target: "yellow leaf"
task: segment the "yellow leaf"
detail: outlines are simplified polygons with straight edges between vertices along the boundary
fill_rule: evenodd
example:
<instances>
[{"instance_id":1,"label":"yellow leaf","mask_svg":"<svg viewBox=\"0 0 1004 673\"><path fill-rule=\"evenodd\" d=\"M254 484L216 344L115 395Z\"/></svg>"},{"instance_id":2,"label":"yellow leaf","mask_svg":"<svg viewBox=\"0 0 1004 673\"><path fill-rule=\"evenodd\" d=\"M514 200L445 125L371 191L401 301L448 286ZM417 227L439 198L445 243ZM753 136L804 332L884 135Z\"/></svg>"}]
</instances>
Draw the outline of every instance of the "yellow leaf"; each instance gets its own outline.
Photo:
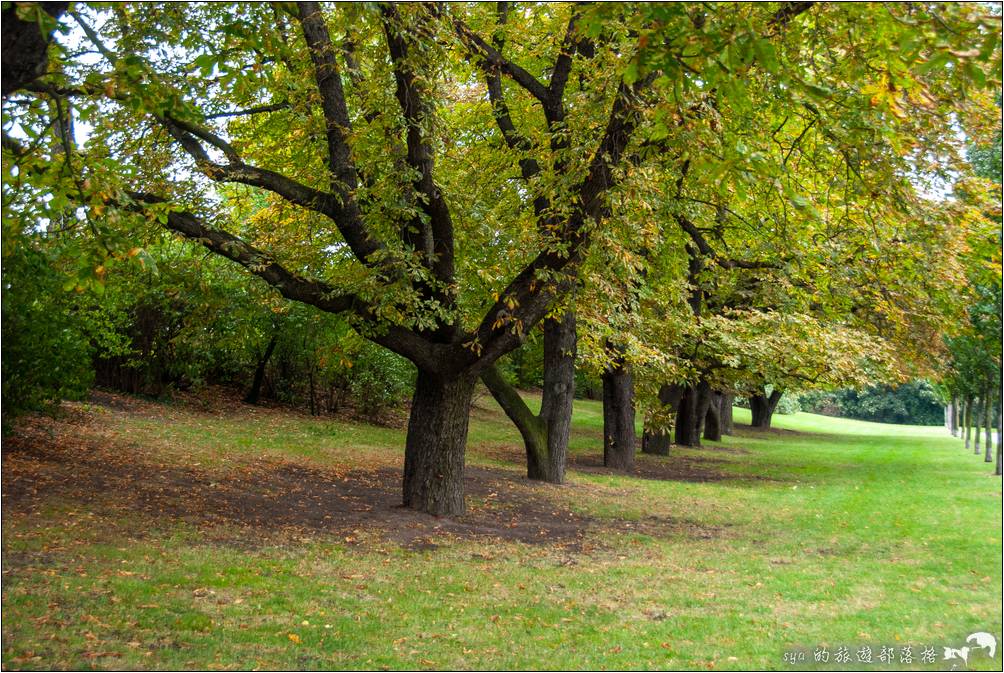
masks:
<instances>
[{"instance_id":1,"label":"yellow leaf","mask_svg":"<svg viewBox=\"0 0 1004 673\"><path fill-rule=\"evenodd\" d=\"M289 633L288 635L288 639L295 644L300 644L301 640L301 639L297 634L293 633Z\"/></svg>"}]
</instances>

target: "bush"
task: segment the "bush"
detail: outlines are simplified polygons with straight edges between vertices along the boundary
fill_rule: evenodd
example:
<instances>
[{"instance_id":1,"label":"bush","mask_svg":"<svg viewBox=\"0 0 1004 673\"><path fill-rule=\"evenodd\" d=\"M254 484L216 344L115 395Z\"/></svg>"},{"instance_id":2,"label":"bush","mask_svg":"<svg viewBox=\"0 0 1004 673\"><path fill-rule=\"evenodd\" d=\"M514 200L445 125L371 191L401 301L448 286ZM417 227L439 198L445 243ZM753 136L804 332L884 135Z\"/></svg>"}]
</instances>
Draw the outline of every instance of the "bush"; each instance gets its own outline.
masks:
<instances>
[{"instance_id":1,"label":"bush","mask_svg":"<svg viewBox=\"0 0 1004 673\"><path fill-rule=\"evenodd\" d=\"M872 386L859 390L849 389L804 393L801 397L803 407L808 411L830 415L886 423L929 425L941 425L944 421L944 410L937 394L929 382L922 380L916 380L894 387L887 385Z\"/></svg>"},{"instance_id":2,"label":"bush","mask_svg":"<svg viewBox=\"0 0 1004 673\"><path fill-rule=\"evenodd\" d=\"M44 253L33 247L29 239L23 238L6 245L2 274L2 387L4 432L15 417L29 411L48 411L63 399L81 399L86 395L93 378L90 365L91 351L88 340L62 286L65 279L52 266Z\"/></svg>"}]
</instances>

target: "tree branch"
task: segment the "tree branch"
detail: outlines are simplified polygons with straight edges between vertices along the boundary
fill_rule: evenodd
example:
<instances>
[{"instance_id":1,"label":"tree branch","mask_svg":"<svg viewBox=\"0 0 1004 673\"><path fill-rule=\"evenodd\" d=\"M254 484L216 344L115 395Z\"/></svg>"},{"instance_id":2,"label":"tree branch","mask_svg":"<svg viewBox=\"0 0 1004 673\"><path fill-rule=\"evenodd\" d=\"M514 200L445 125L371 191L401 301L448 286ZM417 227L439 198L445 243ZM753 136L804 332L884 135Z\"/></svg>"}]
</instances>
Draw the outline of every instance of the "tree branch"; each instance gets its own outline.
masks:
<instances>
[{"instance_id":1,"label":"tree branch","mask_svg":"<svg viewBox=\"0 0 1004 673\"><path fill-rule=\"evenodd\" d=\"M433 108L415 70L409 54L414 38L401 23L400 14L392 4L381 4L382 21L390 55L396 84L396 95L406 123L407 163L419 173L412 185L421 196L417 204L427 216L427 223L420 217L414 218L407 226L406 240L423 253L425 264L442 284L452 284L454 272L454 237L452 219L448 205L434 179L434 152L425 130L433 115ZM417 234L410 233L413 229Z\"/></svg>"},{"instance_id":2,"label":"tree branch","mask_svg":"<svg viewBox=\"0 0 1004 673\"><path fill-rule=\"evenodd\" d=\"M300 277L290 272L265 253L226 231L209 226L192 213L172 208L168 212L165 227L201 244L209 250L239 264L275 288L286 298L315 306L327 312L358 311L363 306L354 294L342 294L321 281ZM155 195L131 191L128 196L141 206L167 204L166 200Z\"/></svg>"},{"instance_id":3,"label":"tree branch","mask_svg":"<svg viewBox=\"0 0 1004 673\"><path fill-rule=\"evenodd\" d=\"M290 108L289 102L281 102L272 104L253 107L227 112L222 112L205 115L205 119L209 120L221 118L241 116L247 116L278 111Z\"/></svg>"},{"instance_id":4,"label":"tree branch","mask_svg":"<svg viewBox=\"0 0 1004 673\"><path fill-rule=\"evenodd\" d=\"M454 29L460 40L475 58L475 62L487 73L494 68L505 74L527 91L546 108L549 104L550 98L548 89L538 79L521 67L505 59L495 48L469 28L459 17L449 17ZM439 14L440 10L436 8L434 13Z\"/></svg>"},{"instance_id":5,"label":"tree branch","mask_svg":"<svg viewBox=\"0 0 1004 673\"><path fill-rule=\"evenodd\" d=\"M212 252L236 262L280 292L285 298L314 306L326 312L337 313L352 313L374 324L374 334L365 334L367 338L409 359L418 366L434 371L441 366L444 359L442 346L430 343L409 329L394 325L383 325L378 322L371 306L354 294L342 292L319 280L302 277L287 270L269 255L228 232L206 225L201 219L189 212L171 208L168 212L164 227L202 245ZM164 205L168 202L159 196L138 192L129 192L128 196L135 202L129 209L145 212L144 206Z\"/></svg>"},{"instance_id":6,"label":"tree branch","mask_svg":"<svg viewBox=\"0 0 1004 673\"><path fill-rule=\"evenodd\" d=\"M582 260L590 237L585 225L590 222L599 222L607 211L606 194L616 183L613 171L621 162L631 137L641 117L639 94L654 78L648 77L631 86L621 83L618 88L604 134L594 153L588 172L575 191L577 197L572 211L554 234L562 246L543 251L512 280L486 314L475 334L475 341L481 348L481 360L489 364L522 341L525 329L542 319L554 298L574 285L574 270Z\"/></svg>"}]
</instances>

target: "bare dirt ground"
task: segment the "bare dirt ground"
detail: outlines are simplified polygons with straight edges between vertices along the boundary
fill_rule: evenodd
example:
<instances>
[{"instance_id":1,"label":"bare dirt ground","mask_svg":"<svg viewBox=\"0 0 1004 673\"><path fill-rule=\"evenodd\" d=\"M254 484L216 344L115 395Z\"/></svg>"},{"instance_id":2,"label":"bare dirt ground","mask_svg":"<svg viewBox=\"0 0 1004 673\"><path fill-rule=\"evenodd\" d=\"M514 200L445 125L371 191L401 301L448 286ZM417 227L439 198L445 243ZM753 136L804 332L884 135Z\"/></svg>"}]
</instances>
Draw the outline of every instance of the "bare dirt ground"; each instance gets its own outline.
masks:
<instances>
[{"instance_id":1,"label":"bare dirt ground","mask_svg":"<svg viewBox=\"0 0 1004 673\"><path fill-rule=\"evenodd\" d=\"M400 467L362 467L347 469L274 458L254 458L223 470L163 461L154 448L115 439L116 433L107 431L121 415L162 418L168 423L173 413L247 416L250 423L272 414L289 415L288 409L241 406L223 395L167 406L106 392L96 392L88 405L68 405L59 417L33 416L23 420L14 435L4 441L2 480L4 516L29 516L55 503L109 519L110 526L126 520L130 535L140 537L170 521L194 526L207 541L252 548L295 534L334 536L351 544L374 533L382 540L415 549L434 547L448 539L473 538L549 545L573 552L588 549L587 532L598 529L706 538L719 536L723 530L676 518L650 517L635 521L593 518L576 511L567 504L592 495L588 484L553 487L530 482L513 471L468 465L466 472L467 513L458 517L432 517L400 507ZM711 482L730 477L714 469L717 458L703 460L639 461L635 477ZM578 456L569 465L574 470L605 472L597 456ZM497 451L517 469L522 465L522 447L514 446Z\"/></svg>"}]
</instances>

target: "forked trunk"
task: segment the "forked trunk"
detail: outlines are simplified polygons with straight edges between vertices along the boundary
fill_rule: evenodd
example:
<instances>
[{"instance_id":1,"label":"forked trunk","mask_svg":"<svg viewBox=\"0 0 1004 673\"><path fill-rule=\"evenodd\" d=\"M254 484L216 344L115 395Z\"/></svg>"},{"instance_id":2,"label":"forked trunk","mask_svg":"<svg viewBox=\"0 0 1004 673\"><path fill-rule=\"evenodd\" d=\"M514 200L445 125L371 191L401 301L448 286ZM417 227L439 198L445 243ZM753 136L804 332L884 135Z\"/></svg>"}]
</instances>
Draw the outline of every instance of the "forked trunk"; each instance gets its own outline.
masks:
<instances>
[{"instance_id":1,"label":"forked trunk","mask_svg":"<svg viewBox=\"0 0 1004 673\"><path fill-rule=\"evenodd\" d=\"M602 375L603 389L604 432L604 466L622 470L631 470L634 466L635 436L634 420L635 416L633 398L633 380L629 367L619 355Z\"/></svg>"},{"instance_id":2,"label":"forked trunk","mask_svg":"<svg viewBox=\"0 0 1004 673\"><path fill-rule=\"evenodd\" d=\"M464 510L464 457L470 409L476 378L466 373L454 378L444 378L419 369L411 410L406 441L403 491L403 506L438 516L463 514Z\"/></svg>"},{"instance_id":3,"label":"forked trunk","mask_svg":"<svg viewBox=\"0 0 1004 673\"><path fill-rule=\"evenodd\" d=\"M574 394L574 368L576 341L574 313L568 312L559 320L546 320L544 324L544 386L540 415L534 415L515 388L506 381L494 365L482 372L482 379L495 399L520 432L523 439L527 458L527 476L531 479L560 484L564 482Z\"/></svg>"},{"instance_id":4,"label":"forked trunk","mask_svg":"<svg viewBox=\"0 0 1004 673\"><path fill-rule=\"evenodd\" d=\"M767 429L771 428L772 418L773 414L784 391L778 390L773 390L769 397L764 394L753 394L749 397L752 419L751 425L756 428Z\"/></svg>"}]
</instances>

